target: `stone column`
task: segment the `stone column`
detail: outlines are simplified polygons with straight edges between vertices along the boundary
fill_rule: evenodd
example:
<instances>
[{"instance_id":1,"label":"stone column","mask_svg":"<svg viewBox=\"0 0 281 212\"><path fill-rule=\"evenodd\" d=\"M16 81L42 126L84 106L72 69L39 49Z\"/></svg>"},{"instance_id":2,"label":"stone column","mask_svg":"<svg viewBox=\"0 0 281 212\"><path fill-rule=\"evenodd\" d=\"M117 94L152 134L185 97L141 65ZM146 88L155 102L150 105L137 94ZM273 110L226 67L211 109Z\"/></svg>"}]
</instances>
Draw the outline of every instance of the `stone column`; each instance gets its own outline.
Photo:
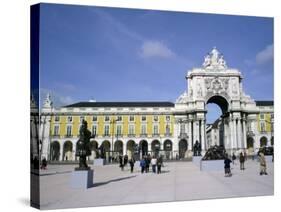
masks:
<instances>
[{"instance_id":1,"label":"stone column","mask_svg":"<svg viewBox=\"0 0 281 212\"><path fill-rule=\"evenodd\" d=\"M60 143L60 150L59 161L62 161L63 159L63 153L64 143Z\"/></svg>"},{"instance_id":2,"label":"stone column","mask_svg":"<svg viewBox=\"0 0 281 212\"><path fill-rule=\"evenodd\" d=\"M148 151L150 154L152 147L151 149L152 143L153 142L148 142Z\"/></svg>"},{"instance_id":3,"label":"stone column","mask_svg":"<svg viewBox=\"0 0 281 212\"><path fill-rule=\"evenodd\" d=\"M237 149L237 125L236 118L234 118L233 121L233 136L234 140L233 144L233 148Z\"/></svg>"},{"instance_id":4,"label":"stone column","mask_svg":"<svg viewBox=\"0 0 281 212\"><path fill-rule=\"evenodd\" d=\"M76 144L77 143L73 142L72 149L72 160L75 161L76 160L75 156L76 150Z\"/></svg>"},{"instance_id":5,"label":"stone column","mask_svg":"<svg viewBox=\"0 0 281 212\"><path fill-rule=\"evenodd\" d=\"M203 151L206 149L206 144L205 141L206 143L205 138L205 122L204 124L205 120L201 120L201 147Z\"/></svg>"},{"instance_id":6,"label":"stone column","mask_svg":"<svg viewBox=\"0 0 281 212\"><path fill-rule=\"evenodd\" d=\"M123 156L127 154L127 145L125 141L123 144Z\"/></svg>"},{"instance_id":7,"label":"stone column","mask_svg":"<svg viewBox=\"0 0 281 212\"><path fill-rule=\"evenodd\" d=\"M179 129L177 119L174 124L174 136L176 139L179 135Z\"/></svg>"},{"instance_id":8,"label":"stone column","mask_svg":"<svg viewBox=\"0 0 281 212\"><path fill-rule=\"evenodd\" d=\"M199 122L200 121L196 120L194 122L194 134L195 140L194 138L194 143L195 143L197 139L199 143Z\"/></svg>"},{"instance_id":9,"label":"stone column","mask_svg":"<svg viewBox=\"0 0 281 212\"><path fill-rule=\"evenodd\" d=\"M229 146L228 148L232 150L234 147L234 126L233 115L230 115L229 120L229 129L230 127L229 132L230 132L229 139L230 143L229 141Z\"/></svg>"},{"instance_id":10,"label":"stone column","mask_svg":"<svg viewBox=\"0 0 281 212\"><path fill-rule=\"evenodd\" d=\"M238 122L237 125L237 148L241 149L242 147L242 132L241 123L241 119L240 118L236 121Z\"/></svg>"},{"instance_id":11,"label":"stone column","mask_svg":"<svg viewBox=\"0 0 281 212\"><path fill-rule=\"evenodd\" d=\"M255 150L259 148L260 146L260 142L258 140L258 134L257 136L258 132L257 125L257 121L256 121L257 119L253 120L251 122L251 129L253 132L255 136L253 137L254 141L254 148Z\"/></svg>"},{"instance_id":12,"label":"stone column","mask_svg":"<svg viewBox=\"0 0 281 212\"><path fill-rule=\"evenodd\" d=\"M50 134L51 122L51 118L46 116L44 120L43 132L42 134L41 155L41 159L44 158L46 158L48 161L48 155L50 139Z\"/></svg>"},{"instance_id":13,"label":"stone column","mask_svg":"<svg viewBox=\"0 0 281 212\"><path fill-rule=\"evenodd\" d=\"M247 144L246 131L246 121L244 117L243 117L242 121L243 129L243 143L242 141L243 145L243 148L246 149L247 148Z\"/></svg>"},{"instance_id":14,"label":"stone column","mask_svg":"<svg viewBox=\"0 0 281 212\"><path fill-rule=\"evenodd\" d=\"M191 124L192 124L190 120L188 123L188 144L189 142L188 146L188 150L190 150L191 152L192 148L192 134L191 130L192 132Z\"/></svg>"},{"instance_id":15,"label":"stone column","mask_svg":"<svg viewBox=\"0 0 281 212\"><path fill-rule=\"evenodd\" d=\"M177 140L172 143L173 147L173 157L176 158L176 155L179 154L179 149L178 138L175 139Z\"/></svg>"}]
</instances>

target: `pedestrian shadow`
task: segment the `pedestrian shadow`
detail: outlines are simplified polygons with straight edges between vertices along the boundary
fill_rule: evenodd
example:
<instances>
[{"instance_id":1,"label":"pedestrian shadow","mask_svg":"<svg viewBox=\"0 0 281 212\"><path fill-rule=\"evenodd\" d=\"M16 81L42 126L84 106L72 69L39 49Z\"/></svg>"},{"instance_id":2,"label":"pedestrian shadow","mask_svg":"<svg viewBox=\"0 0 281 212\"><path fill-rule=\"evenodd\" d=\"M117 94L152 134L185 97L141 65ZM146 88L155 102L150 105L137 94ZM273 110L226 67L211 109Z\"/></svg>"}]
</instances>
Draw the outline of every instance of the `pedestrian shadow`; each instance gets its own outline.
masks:
<instances>
[{"instance_id":1,"label":"pedestrian shadow","mask_svg":"<svg viewBox=\"0 0 281 212\"><path fill-rule=\"evenodd\" d=\"M90 185L90 188L101 186L114 182L118 182L124 180L125 180L136 177L136 175L132 176L131 176L119 178L103 182L98 183L94 183L91 187Z\"/></svg>"}]
</instances>

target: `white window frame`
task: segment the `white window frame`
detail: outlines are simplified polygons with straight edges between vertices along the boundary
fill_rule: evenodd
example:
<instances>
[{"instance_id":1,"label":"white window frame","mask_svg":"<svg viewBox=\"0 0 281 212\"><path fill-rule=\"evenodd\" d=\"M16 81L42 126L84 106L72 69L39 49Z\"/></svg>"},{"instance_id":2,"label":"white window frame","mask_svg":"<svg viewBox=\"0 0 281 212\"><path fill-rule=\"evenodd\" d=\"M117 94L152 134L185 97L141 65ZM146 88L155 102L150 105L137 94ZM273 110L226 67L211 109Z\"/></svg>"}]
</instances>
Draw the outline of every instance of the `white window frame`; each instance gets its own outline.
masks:
<instances>
[{"instance_id":1,"label":"white window frame","mask_svg":"<svg viewBox=\"0 0 281 212\"><path fill-rule=\"evenodd\" d=\"M108 125L104 125L104 134L105 136L109 136L110 134L110 126ZM107 130L106 131L106 129L107 129ZM107 132L109 133L106 133Z\"/></svg>"},{"instance_id":2,"label":"white window frame","mask_svg":"<svg viewBox=\"0 0 281 212\"><path fill-rule=\"evenodd\" d=\"M73 116L67 116L67 121L68 123L72 123L73 121Z\"/></svg>"},{"instance_id":3,"label":"white window frame","mask_svg":"<svg viewBox=\"0 0 281 212\"><path fill-rule=\"evenodd\" d=\"M110 116L105 116L104 119L105 122L109 122L110 120ZM108 119L108 120L105 119L109 118Z\"/></svg>"},{"instance_id":4,"label":"white window frame","mask_svg":"<svg viewBox=\"0 0 281 212\"><path fill-rule=\"evenodd\" d=\"M98 118L99 117L95 116L93 116L92 119L93 122L97 122ZM97 119L95 120L94 121L94 117Z\"/></svg>"},{"instance_id":5,"label":"white window frame","mask_svg":"<svg viewBox=\"0 0 281 212\"><path fill-rule=\"evenodd\" d=\"M130 115L129 118L129 122L134 122L135 120L135 116L134 115ZM134 120L131 120L131 116L133 119Z\"/></svg>"},{"instance_id":6,"label":"white window frame","mask_svg":"<svg viewBox=\"0 0 281 212\"><path fill-rule=\"evenodd\" d=\"M67 125L66 128L66 136L72 136L72 125ZM69 130L70 128L70 133L67 132L69 132L68 128Z\"/></svg>"},{"instance_id":7,"label":"white window frame","mask_svg":"<svg viewBox=\"0 0 281 212\"><path fill-rule=\"evenodd\" d=\"M98 125L94 124L93 126L92 124L92 134L93 134L97 135L98 129ZM94 131L94 127L95 129L95 134Z\"/></svg>"},{"instance_id":8,"label":"white window frame","mask_svg":"<svg viewBox=\"0 0 281 212\"><path fill-rule=\"evenodd\" d=\"M159 126L160 125L157 124L153 125L153 134L159 134Z\"/></svg>"},{"instance_id":9,"label":"white window frame","mask_svg":"<svg viewBox=\"0 0 281 212\"><path fill-rule=\"evenodd\" d=\"M121 124L116 125L116 131L115 132L116 132L116 135L122 135L122 131L123 131L122 126ZM118 132L120 130L120 132ZM120 129L118 130L118 129Z\"/></svg>"},{"instance_id":10,"label":"white window frame","mask_svg":"<svg viewBox=\"0 0 281 212\"><path fill-rule=\"evenodd\" d=\"M129 133L130 135L135 134L135 125L131 125L133 124L129 125Z\"/></svg>"},{"instance_id":11,"label":"white window frame","mask_svg":"<svg viewBox=\"0 0 281 212\"><path fill-rule=\"evenodd\" d=\"M141 127L141 134L146 134L147 132L147 128L145 124L142 124ZM142 130L145 129L144 131Z\"/></svg>"},{"instance_id":12,"label":"white window frame","mask_svg":"<svg viewBox=\"0 0 281 212\"><path fill-rule=\"evenodd\" d=\"M60 131L59 125L54 125L54 130L53 133L54 131L53 135L55 136L58 136L59 135L59 131ZM57 132L56 134L56 130L57 128Z\"/></svg>"}]
</instances>

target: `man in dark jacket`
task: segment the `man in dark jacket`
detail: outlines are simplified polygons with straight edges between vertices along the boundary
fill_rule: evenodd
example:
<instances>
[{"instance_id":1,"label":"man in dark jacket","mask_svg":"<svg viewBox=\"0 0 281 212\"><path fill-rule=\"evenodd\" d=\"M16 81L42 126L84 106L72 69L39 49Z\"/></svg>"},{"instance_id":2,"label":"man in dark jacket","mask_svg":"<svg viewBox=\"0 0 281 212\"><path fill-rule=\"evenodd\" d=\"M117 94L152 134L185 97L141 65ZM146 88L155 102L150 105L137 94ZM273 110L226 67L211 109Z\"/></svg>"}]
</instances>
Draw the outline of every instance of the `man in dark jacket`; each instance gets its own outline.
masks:
<instances>
[{"instance_id":1,"label":"man in dark jacket","mask_svg":"<svg viewBox=\"0 0 281 212\"><path fill-rule=\"evenodd\" d=\"M129 160L129 161L131 173L133 173L134 165L135 161L133 157Z\"/></svg>"},{"instance_id":2,"label":"man in dark jacket","mask_svg":"<svg viewBox=\"0 0 281 212\"><path fill-rule=\"evenodd\" d=\"M143 174L145 170L146 166L146 163L144 157L140 162L141 170L142 175Z\"/></svg>"},{"instance_id":3,"label":"man in dark jacket","mask_svg":"<svg viewBox=\"0 0 281 212\"><path fill-rule=\"evenodd\" d=\"M119 155L119 161L120 167L123 172L124 169L124 161L122 155Z\"/></svg>"},{"instance_id":4,"label":"man in dark jacket","mask_svg":"<svg viewBox=\"0 0 281 212\"><path fill-rule=\"evenodd\" d=\"M244 170L245 168L244 167L245 157L241 151L239 158L240 164L240 170Z\"/></svg>"},{"instance_id":5,"label":"man in dark jacket","mask_svg":"<svg viewBox=\"0 0 281 212\"><path fill-rule=\"evenodd\" d=\"M225 173L225 177L231 177L230 163L232 162L228 157L227 153L225 156L224 165Z\"/></svg>"}]
</instances>

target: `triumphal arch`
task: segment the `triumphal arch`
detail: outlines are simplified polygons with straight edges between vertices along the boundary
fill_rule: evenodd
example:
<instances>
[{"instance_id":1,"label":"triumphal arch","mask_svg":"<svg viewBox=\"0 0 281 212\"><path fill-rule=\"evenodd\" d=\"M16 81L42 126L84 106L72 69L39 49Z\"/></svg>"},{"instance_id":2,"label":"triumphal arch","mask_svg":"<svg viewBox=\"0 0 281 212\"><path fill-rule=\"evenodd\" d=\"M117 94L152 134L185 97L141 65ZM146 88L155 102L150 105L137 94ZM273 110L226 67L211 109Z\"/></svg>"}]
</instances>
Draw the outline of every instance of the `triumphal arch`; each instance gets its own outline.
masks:
<instances>
[{"instance_id":1,"label":"triumphal arch","mask_svg":"<svg viewBox=\"0 0 281 212\"><path fill-rule=\"evenodd\" d=\"M175 113L178 142L184 140L188 141L188 150L192 150L193 144L198 140L201 144L203 152L211 145L223 145L229 153L231 152L247 148L247 133L250 128L256 130L256 119L258 112L255 102L252 98L244 93L242 82L243 78L241 72L236 69L228 67L222 54L214 47L211 52L206 55L203 62L202 67L193 69L187 72L186 78L187 82L187 90L181 95L180 95L175 104ZM220 138L218 142L219 143L211 144L206 143L206 122L207 104L210 103L215 103L221 108L222 114L219 121L220 123Z\"/></svg>"}]
</instances>

